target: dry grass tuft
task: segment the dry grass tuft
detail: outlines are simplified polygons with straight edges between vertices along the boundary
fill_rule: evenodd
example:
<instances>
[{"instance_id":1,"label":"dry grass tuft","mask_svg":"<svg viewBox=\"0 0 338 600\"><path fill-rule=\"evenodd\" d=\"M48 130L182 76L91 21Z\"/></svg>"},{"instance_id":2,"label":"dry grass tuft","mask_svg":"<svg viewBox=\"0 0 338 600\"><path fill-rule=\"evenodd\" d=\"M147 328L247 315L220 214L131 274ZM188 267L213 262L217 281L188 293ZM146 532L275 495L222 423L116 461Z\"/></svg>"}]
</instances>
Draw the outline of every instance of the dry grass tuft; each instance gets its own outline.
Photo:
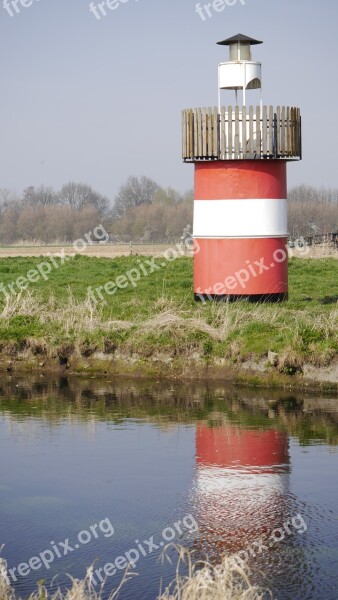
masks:
<instances>
[{"instance_id":1,"label":"dry grass tuft","mask_svg":"<svg viewBox=\"0 0 338 600\"><path fill-rule=\"evenodd\" d=\"M204 320L195 318L186 318L176 313L165 310L152 318L142 323L140 326L140 331L149 331L168 330L172 331L176 329L187 331L198 331L206 333L214 339L221 339L221 332L205 322Z\"/></svg>"},{"instance_id":2,"label":"dry grass tuft","mask_svg":"<svg viewBox=\"0 0 338 600\"><path fill-rule=\"evenodd\" d=\"M7 573L7 562L3 559L0 558L0 600L14 600L15 597L14 592L8 582ZM0 551L3 549L1 545Z\"/></svg>"},{"instance_id":3,"label":"dry grass tuft","mask_svg":"<svg viewBox=\"0 0 338 600\"><path fill-rule=\"evenodd\" d=\"M208 563L193 564L192 559L192 555L190 551L182 547L173 545L178 553L178 562L175 579L172 583L159 598L158 600L262 600L265 598L272 598L271 592L251 585L248 575L248 568L240 564L230 557L224 557L221 563L215 566ZM181 564L185 564L188 569L188 576L183 576L179 574L179 569ZM171 563L171 559L168 555L168 550L172 545L168 545L163 554Z\"/></svg>"},{"instance_id":4,"label":"dry grass tuft","mask_svg":"<svg viewBox=\"0 0 338 600\"><path fill-rule=\"evenodd\" d=\"M328 243L324 243L322 244L318 244L313 246L307 247L305 252L299 251L301 252L294 251L294 255L298 258L309 258L311 259L316 258L316 259L333 257L334 258L338 258L338 249L335 245Z\"/></svg>"},{"instance_id":5,"label":"dry grass tuft","mask_svg":"<svg viewBox=\"0 0 338 600\"><path fill-rule=\"evenodd\" d=\"M303 368L304 361L299 354L295 349L289 346L280 353L278 357L278 370L283 373L292 374L302 372L302 366Z\"/></svg>"},{"instance_id":6,"label":"dry grass tuft","mask_svg":"<svg viewBox=\"0 0 338 600\"><path fill-rule=\"evenodd\" d=\"M69 576L71 584L69 588L63 592L59 588L52 592L44 585L42 580L38 584L38 589L28 596L28 600L102 600L103 585L97 592L92 583L93 566L87 569L86 576L82 581ZM7 582L7 564L5 560L0 558L0 600L17 600L14 590ZM118 596L122 587L135 573L130 573L127 568L119 585L116 590L112 591L107 600L115 600Z\"/></svg>"},{"instance_id":7,"label":"dry grass tuft","mask_svg":"<svg viewBox=\"0 0 338 600\"><path fill-rule=\"evenodd\" d=\"M168 551L171 546L178 552L178 560L175 580L165 591L158 596L157 600L262 600L273 597L270 592L251 585L248 575L247 568L240 565L230 558L224 558L221 564L214 566L204 562L201 567L192 563L192 553L183 547L170 544L164 550L163 556L172 563ZM70 577L71 584L68 590L63 592L59 589L50 593L48 589L43 583L38 584L38 589L29 596L28 600L102 600L103 592L103 586L98 591L93 587L92 580L93 567L89 567L86 576L82 581ZM16 596L7 579L7 564L4 559L0 559L0 600L16 600ZM115 600L118 596L121 589L131 576L135 576L135 573L130 573L127 568L117 589L109 595L108 600ZM188 566L188 576L180 576L179 571L181 564Z\"/></svg>"},{"instance_id":8,"label":"dry grass tuft","mask_svg":"<svg viewBox=\"0 0 338 600\"><path fill-rule=\"evenodd\" d=\"M6 296L3 308L0 313L0 317L3 321L8 323L10 319L19 314L25 316L35 316L40 314L40 307L35 296L30 292L21 292L16 295Z\"/></svg>"}]
</instances>

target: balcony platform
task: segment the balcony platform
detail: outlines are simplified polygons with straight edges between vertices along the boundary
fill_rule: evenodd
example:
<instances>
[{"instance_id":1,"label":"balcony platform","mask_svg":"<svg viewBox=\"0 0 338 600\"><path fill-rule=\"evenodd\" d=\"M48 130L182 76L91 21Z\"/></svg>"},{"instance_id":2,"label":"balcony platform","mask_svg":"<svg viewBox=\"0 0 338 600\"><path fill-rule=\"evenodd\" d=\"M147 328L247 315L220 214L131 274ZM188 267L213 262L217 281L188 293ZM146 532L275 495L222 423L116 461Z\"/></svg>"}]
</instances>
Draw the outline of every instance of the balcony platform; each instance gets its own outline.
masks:
<instances>
[{"instance_id":1,"label":"balcony platform","mask_svg":"<svg viewBox=\"0 0 338 600\"><path fill-rule=\"evenodd\" d=\"M261 159L296 160L302 160L301 121L300 109L295 107L286 107L260 106L238 107L222 107L220 115L217 108L204 108L186 109L182 111L182 157L185 162L192 162L216 160L257 160Z\"/></svg>"}]
</instances>

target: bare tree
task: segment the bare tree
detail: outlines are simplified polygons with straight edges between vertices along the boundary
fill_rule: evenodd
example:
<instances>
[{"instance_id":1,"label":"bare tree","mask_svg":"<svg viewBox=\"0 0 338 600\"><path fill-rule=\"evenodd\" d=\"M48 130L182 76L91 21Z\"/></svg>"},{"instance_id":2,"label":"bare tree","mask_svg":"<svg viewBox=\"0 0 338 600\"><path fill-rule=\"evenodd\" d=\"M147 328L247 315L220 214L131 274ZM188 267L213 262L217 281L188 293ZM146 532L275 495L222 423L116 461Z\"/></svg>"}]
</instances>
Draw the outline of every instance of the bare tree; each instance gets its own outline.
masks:
<instances>
[{"instance_id":1,"label":"bare tree","mask_svg":"<svg viewBox=\"0 0 338 600\"><path fill-rule=\"evenodd\" d=\"M20 206L19 202L11 202L6 206L2 212L0 220L0 235L1 243L12 243L18 239L17 228L17 224L20 213Z\"/></svg>"},{"instance_id":2,"label":"bare tree","mask_svg":"<svg viewBox=\"0 0 338 600\"><path fill-rule=\"evenodd\" d=\"M47 206L55 204L58 202L57 196L52 187L41 186L38 188L33 187L35 186L30 186L23 191L22 201L24 205L28 205Z\"/></svg>"},{"instance_id":3,"label":"bare tree","mask_svg":"<svg viewBox=\"0 0 338 600\"><path fill-rule=\"evenodd\" d=\"M185 200L176 203L169 202L166 194L162 194L162 202L159 194L157 201L150 204L143 204L136 207L128 208L122 217L113 221L112 226L112 233L127 241L131 240L144 242L172 242L180 240L183 232L187 225L192 223L193 209L193 202L190 192L184 195Z\"/></svg>"},{"instance_id":4,"label":"bare tree","mask_svg":"<svg viewBox=\"0 0 338 600\"><path fill-rule=\"evenodd\" d=\"M300 185L290 189L288 196L289 199L288 208L289 231L292 238L312 236L320 234L324 235L338 231L338 189L317 188L312 186Z\"/></svg>"},{"instance_id":5,"label":"bare tree","mask_svg":"<svg viewBox=\"0 0 338 600\"><path fill-rule=\"evenodd\" d=\"M166 188L159 187L155 193L153 199L152 203L156 204L160 203L170 205L174 205L182 201L182 195L176 190L170 187L165 189Z\"/></svg>"},{"instance_id":6,"label":"bare tree","mask_svg":"<svg viewBox=\"0 0 338 600\"><path fill-rule=\"evenodd\" d=\"M129 208L134 208L146 204L152 204L155 195L159 188L158 184L150 178L143 176L139 178L135 176L131 176L120 188L115 200L113 208L113 218L121 218Z\"/></svg>"},{"instance_id":7,"label":"bare tree","mask_svg":"<svg viewBox=\"0 0 338 600\"><path fill-rule=\"evenodd\" d=\"M96 209L99 213L101 215L105 214L109 210L110 202L108 198L94 191L91 186L83 183L70 182L64 185L58 195L59 200L62 205L68 206L74 209L81 209L89 206Z\"/></svg>"},{"instance_id":8,"label":"bare tree","mask_svg":"<svg viewBox=\"0 0 338 600\"><path fill-rule=\"evenodd\" d=\"M12 191L7 188L0 188L0 206L8 206L10 203L19 201L19 197Z\"/></svg>"}]
</instances>

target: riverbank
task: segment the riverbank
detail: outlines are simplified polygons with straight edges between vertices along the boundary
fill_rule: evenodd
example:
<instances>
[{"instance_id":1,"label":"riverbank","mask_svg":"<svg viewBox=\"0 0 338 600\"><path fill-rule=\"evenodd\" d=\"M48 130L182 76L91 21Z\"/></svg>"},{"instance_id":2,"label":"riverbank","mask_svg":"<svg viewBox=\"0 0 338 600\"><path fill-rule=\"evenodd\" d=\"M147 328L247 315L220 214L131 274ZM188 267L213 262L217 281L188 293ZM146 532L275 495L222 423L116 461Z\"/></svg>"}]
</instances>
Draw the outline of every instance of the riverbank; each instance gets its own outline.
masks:
<instances>
[{"instance_id":1,"label":"riverbank","mask_svg":"<svg viewBox=\"0 0 338 600\"><path fill-rule=\"evenodd\" d=\"M192 292L192 258L183 257L172 260L139 256L121 257L115 259L93 258L78 255L67 259L49 259L45 257L0 259L1 302L0 323L0 369L9 371L26 370L41 372L66 370L73 374L146 376L165 377L175 379L223 379L246 385L334 391L338 389L338 318L337 301L338 261L334 258L304 260L296 258L290 259L290 300L282 304L251 304L244 302L220 304L194 302ZM36 271L35 282L30 282L28 275Z\"/></svg>"}]
</instances>

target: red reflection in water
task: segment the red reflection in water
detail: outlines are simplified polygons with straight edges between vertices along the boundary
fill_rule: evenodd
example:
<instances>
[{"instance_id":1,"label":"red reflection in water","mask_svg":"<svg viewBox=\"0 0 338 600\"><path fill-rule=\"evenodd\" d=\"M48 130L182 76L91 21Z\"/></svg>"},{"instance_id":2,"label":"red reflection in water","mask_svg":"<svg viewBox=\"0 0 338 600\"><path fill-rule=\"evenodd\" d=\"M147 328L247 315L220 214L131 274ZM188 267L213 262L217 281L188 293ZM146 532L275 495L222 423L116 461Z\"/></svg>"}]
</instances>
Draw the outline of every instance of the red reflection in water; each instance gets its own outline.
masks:
<instances>
[{"instance_id":1,"label":"red reflection in water","mask_svg":"<svg viewBox=\"0 0 338 600\"><path fill-rule=\"evenodd\" d=\"M275 528L280 527L287 518L287 509L286 496L288 484L289 459L287 434L274 430L256 430L244 429L238 426L226 425L211 427L205 424L198 424L196 430L196 467L194 504L195 516L199 524L200 535L199 546L207 552L209 559L225 552L233 553L243 549Z\"/></svg>"},{"instance_id":2,"label":"red reflection in water","mask_svg":"<svg viewBox=\"0 0 338 600\"><path fill-rule=\"evenodd\" d=\"M211 427L199 424L196 431L196 462L198 466L210 466L231 467L235 465L254 467L266 467L285 464L289 461L288 448L288 438L285 434L272 429L267 431L245 430L233 426Z\"/></svg>"}]
</instances>

